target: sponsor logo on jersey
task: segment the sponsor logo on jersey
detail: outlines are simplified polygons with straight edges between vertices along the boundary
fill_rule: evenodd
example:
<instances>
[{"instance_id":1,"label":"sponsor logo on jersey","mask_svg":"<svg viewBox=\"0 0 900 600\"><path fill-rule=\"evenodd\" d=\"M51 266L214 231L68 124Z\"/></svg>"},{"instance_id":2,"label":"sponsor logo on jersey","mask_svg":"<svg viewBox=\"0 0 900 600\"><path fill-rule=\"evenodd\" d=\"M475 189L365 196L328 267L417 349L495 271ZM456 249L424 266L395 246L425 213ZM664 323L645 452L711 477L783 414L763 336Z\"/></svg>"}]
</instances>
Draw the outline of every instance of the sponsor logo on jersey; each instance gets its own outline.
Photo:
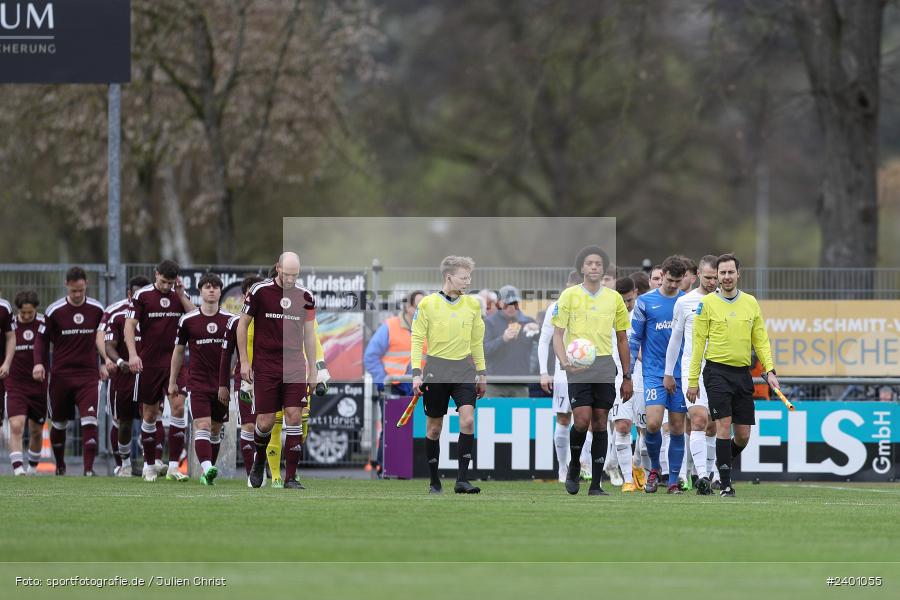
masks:
<instances>
[{"instance_id":1,"label":"sponsor logo on jersey","mask_svg":"<svg viewBox=\"0 0 900 600\"><path fill-rule=\"evenodd\" d=\"M281 313L265 313L265 318L276 319L283 319L297 321L302 321L303 317L292 315L285 315Z\"/></svg>"},{"instance_id":2,"label":"sponsor logo on jersey","mask_svg":"<svg viewBox=\"0 0 900 600\"><path fill-rule=\"evenodd\" d=\"M658 331L672 328L672 320L668 320L666 321L657 322L654 328Z\"/></svg>"}]
</instances>

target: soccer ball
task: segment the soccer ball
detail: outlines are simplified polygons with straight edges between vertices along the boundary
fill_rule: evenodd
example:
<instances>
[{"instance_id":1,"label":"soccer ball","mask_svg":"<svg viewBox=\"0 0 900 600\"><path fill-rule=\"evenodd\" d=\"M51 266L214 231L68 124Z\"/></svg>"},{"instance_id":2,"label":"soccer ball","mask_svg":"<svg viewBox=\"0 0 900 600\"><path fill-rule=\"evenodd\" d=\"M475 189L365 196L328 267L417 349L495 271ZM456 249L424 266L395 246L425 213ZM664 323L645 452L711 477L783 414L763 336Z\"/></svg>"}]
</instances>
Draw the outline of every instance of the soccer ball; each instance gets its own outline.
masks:
<instances>
[{"instance_id":1,"label":"soccer ball","mask_svg":"<svg viewBox=\"0 0 900 600\"><path fill-rule=\"evenodd\" d=\"M590 340L579 338L570 342L566 350L567 356L570 362L577 366L583 367L590 366L595 361L596 355L596 347Z\"/></svg>"}]
</instances>

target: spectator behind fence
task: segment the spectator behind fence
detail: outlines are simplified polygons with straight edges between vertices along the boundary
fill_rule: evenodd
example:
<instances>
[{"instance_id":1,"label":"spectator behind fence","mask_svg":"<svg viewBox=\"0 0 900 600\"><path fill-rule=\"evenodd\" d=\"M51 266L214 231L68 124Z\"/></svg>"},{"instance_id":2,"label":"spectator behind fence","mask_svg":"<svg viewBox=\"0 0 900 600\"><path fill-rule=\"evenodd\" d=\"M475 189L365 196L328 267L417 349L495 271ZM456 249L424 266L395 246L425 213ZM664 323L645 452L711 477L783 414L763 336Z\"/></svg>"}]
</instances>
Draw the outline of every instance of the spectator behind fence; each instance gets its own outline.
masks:
<instances>
[{"instance_id":1,"label":"spectator behind fence","mask_svg":"<svg viewBox=\"0 0 900 600\"><path fill-rule=\"evenodd\" d=\"M515 287L508 285L501 288L498 300L498 310L485 320L485 338L484 345L488 371L487 397L529 397L528 386L526 382L510 384L491 383L491 376L531 375L531 353L538 339L539 327L537 323L519 310L520 294Z\"/></svg>"},{"instance_id":2,"label":"spectator behind fence","mask_svg":"<svg viewBox=\"0 0 900 600\"><path fill-rule=\"evenodd\" d=\"M424 295L423 291L417 290L408 295L404 300L403 310L397 315L388 318L379 327L369 341L364 354L364 362L366 370L372 377L379 391L383 391L385 378L389 375L405 375L410 373L411 325L418 303ZM393 385L395 394L410 395L411 383L397 383Z\"/></svg>"},{"instance_id":3,"label":"spectator behind fence","mask_svg":"<svg viewBox=\"0 0 900 600\"><path fill-rule=\"evenodd\" d=\"M487 289L482 289L476 295L481 299L483 310L482 316L485 318L492 316L498 312L498 296L494 291Z\"/></svg>"}]
</instances>

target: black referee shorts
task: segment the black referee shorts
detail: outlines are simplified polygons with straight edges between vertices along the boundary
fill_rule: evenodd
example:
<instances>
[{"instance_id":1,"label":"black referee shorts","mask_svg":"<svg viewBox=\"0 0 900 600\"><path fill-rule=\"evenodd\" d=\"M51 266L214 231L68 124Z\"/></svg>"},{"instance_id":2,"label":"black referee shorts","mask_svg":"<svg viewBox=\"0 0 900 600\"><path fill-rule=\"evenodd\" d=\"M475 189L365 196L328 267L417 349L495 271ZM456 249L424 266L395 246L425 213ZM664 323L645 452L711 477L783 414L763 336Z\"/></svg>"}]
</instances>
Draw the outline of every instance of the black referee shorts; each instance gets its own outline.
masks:
<instances>
[{"instance_id":1,"label":"black referee shorts","mask_svg":"<svg viewBox=\"0 0 900 600\"><path fill-rule=\"evenodd\" d=\"M593 409L603 409L610 410L614 405L616 396L614 383L575 383L568 383L568 389L570 404L573 409L585 406L591 407Z\"/></svg>"},{"instance_id":2,"label":"black referee shorts","mask_svg":"<svg viewBox=\"0 0 900 600\"><path fill-rule=\"evenodd\" d=\"M424 379L422 399L424 411L427 417L438 418L447 415L450 398L454 400L457 410L464 405L476 406L476 390L475 386L476 372L471 357L460 360L451 360L428 356L423 374Z\"/></svg>"},{"instance_id":3,"label":"black referee shorts","mask_svg":"<svg viewBox=\"0 0 900 600\"><path fill-rule=\"evenodd\" d=\"M754 387L749 367L737 367L708 361L703 371L703 379L709 403L710 414L714 420L731 417L733 424L748 425L755 425L755 407L753 397Z\"/></svg>"}]
</instances>

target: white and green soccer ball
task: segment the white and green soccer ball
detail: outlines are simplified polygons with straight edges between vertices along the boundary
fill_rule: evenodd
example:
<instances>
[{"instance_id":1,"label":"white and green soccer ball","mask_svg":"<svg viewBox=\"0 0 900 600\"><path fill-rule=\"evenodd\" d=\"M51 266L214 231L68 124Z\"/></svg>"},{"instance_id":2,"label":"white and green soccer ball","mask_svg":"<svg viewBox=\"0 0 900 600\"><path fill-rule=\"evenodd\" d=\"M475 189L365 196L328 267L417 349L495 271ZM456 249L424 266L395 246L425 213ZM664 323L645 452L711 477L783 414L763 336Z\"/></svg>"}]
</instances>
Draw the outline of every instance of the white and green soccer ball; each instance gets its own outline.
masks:
<instances>
[{"instance_id":1,"label":"white and green soccer ball","mask_svg":"<svg viewBox=\"0 0 900 600\"><path fill-rule=\"evenodd\" d=\"M592 365L596 358L596 347L590 340L579 338L569 342L566 351L568 360L573 364L580 367L586 367Z\"/></svg>"}]
</instances>

